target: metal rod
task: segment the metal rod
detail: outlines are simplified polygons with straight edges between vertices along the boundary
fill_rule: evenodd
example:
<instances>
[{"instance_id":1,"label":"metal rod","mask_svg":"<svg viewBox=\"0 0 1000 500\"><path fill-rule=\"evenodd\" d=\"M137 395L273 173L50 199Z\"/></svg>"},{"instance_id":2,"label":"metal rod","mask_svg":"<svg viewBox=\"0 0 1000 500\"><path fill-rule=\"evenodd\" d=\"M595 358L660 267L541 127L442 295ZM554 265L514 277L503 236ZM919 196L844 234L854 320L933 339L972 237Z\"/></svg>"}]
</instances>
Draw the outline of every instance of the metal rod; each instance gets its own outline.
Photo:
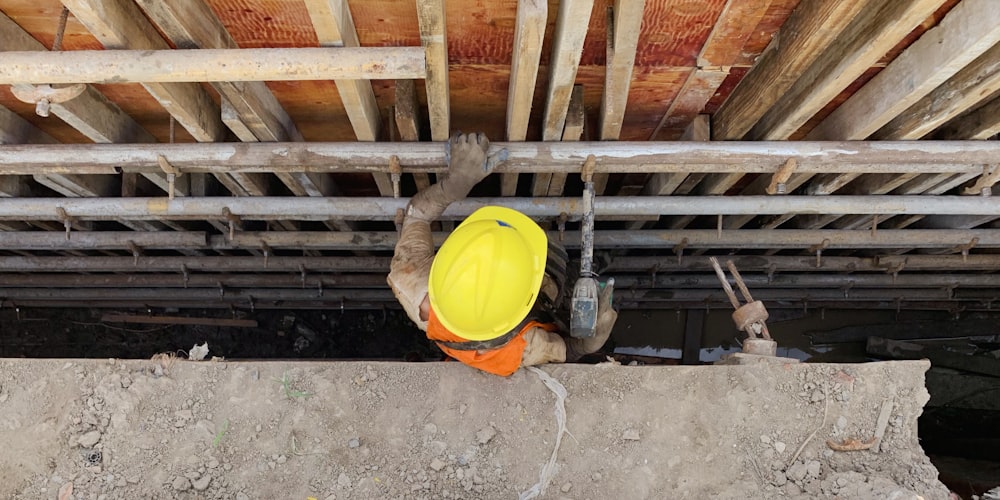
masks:
<instances>
[{"instance_id":1,"label":"metal rod","mask_svg":"<svg viewBox=\"0 0 1000 500\"><path fill-rule=\"evenodd\" d=\"M315 47L309 48L198 49L162 50L79 50L59 52L14 51L0 53L0 65L5 69L0 76L0 84L63 84L86 83L108 84L123 83L212 82L317 80L398 79L422 79L426 77L425 50L420 47Z\"/></svg>"},{"instance_id":2,"label":"metal rod","mask_svg":"<svg viewBox=\"0 0 1000 500\"><path fill-rule=\"evenodd\" d=\"M714 257L709 257L709 261L710 261L719 281L723 288L726 296L729 300L734 310L739 308L740 304L734 292L718 262L718 260Z\"/></svg>"},{"instance_id":3,"label":"metal rod","mask_svg":"<svg viewBox=\"0 0 1000 500\"><path fill-rule=\"evenodd\" d=\"M397 209L404 208L410 200L402 198L344 197L188 197L171 199L164 198L4 198L0 204L0 220L56 220L60 208L73 218L91 220L133 220L160 219L189 220L224 219L225 208L243 220L374 220L393 221ZM718 215L812 213L841 215L850 214L892 214L993 215L1000 213L1000 197L870 195L866 196L736 196L730 197L708 196L602 197L594 201L595 214L605 219L630 218L639 215ZM459 220L485 205L502 205L522 212L531 217L557 217L564 212L579 219L584 210L579 198L471 198L452 204L443 215L444 219Z\"/></svg>"},{"instance_id":4,"label":"metal rod","mask_svg":"<svg viewBox=\"0 0 1000 500\"><path fill-rule=\"evenodd\" d=\"M774 173L792 157L797 159L796 172L808 174L829 173L982 173L982 165L995 163L1000 155L1000 144L995 141L910 141L842 142L766 141L745 142L497 142L492 145L494 152L506 147L509 159L495 167L498 173L576 173L588 156L593 155L602 173ZM119 167L128 172L160 172L157 159L161 155L183 172L225 173L230 172L390 172L390 157L397 156L403 173L428 173L444 171L446 163L443 143L399 143L319 142L283 143L248 143L108 144L5 145L0 150L0 174L80 173L74 169Z\"/></svg>"},{"instance_id":5,"label":"metal rod","mask_svg":"<svg viewBox=\"0 0 1000 500\"><path fill-rule=\"evenodd\" d=\"M180 272L182 268L190 271L225 272L298 272L303 268L311 272L385 272L389 270L390 257L298 257L270 256L266 264L263 258L232 256L219 257L209 256L188 257L174 256L107 257L103 256L83 257L40 257L0 256L0 272Z\"/></svg>"},{"instance_id":6,"label":"metal rod","mask_svg":"<svg viewBox=\"0 0 1000 500\"><path fill-rule=\"evenodd\" d=\"M20 232L0 232L0 249L44 250L85 249L127 249L131 245L140 249L205 248L208 244L208 238L205 232L183 232L179 231L163 232L152 231L148 232L131 231L117 232L101 232L79 231L73 233L71 238L67 240L63 233L58 233L59 239L53 232L24 231Z\"/></svg>"}]
</instances>

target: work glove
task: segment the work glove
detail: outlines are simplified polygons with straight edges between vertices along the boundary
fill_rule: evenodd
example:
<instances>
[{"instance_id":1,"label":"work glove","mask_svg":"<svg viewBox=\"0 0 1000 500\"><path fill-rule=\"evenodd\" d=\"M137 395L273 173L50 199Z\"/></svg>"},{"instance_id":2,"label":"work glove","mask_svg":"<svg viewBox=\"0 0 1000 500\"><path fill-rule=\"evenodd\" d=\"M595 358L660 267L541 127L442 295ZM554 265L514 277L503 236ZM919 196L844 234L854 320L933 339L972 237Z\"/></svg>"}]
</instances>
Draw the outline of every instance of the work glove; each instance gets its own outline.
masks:
<instances>
[{"instance_id":1,"label":"work glove","mask_svg":"<svg viewBox=\"0 0 1000 500\"><path fill-rule=\"evenodd\" d=\"M610 278L607 282L600 284L601 288L598 304L597 322L594 336L585 338L567 338L566 343L566 362L576 361L585 355L597 352L608 340L618 317L618 313L612 306L614 283L614 278Z\"/></svg>"},{"instance_id":2,"label":"work glove","mask_svg":"<svg viewBox=\"0 0 1000 500\"><path fill-rule=\"evenodd\" d=\"M429 222L438 218L450 204L464 199L476 184L489 175L497 164L507 159L508 153L506 148L488 155L489 139L482 133L465 135L457 131L446 145L446 159L449 171L439 176L439 181L428 188L421 190L411 201L406 214L407 218Z\"/></svg>"},{"instance_id":3,"label":"work glove","mask_svg":"<svg viewBox=\"0 0 1000 500\"><path fill-rule=\"evenodd\" d=\"M491 173L494 167L502 161L506 160L508 153L505 148L487 156L490 142L484 133L464 134L456 132L450 139L446 146L446 159L448 163L448 171L444 179L440 181L444 197L449 203L459 201L467 197L472 188Z\"/></svg>"}]
</instances>

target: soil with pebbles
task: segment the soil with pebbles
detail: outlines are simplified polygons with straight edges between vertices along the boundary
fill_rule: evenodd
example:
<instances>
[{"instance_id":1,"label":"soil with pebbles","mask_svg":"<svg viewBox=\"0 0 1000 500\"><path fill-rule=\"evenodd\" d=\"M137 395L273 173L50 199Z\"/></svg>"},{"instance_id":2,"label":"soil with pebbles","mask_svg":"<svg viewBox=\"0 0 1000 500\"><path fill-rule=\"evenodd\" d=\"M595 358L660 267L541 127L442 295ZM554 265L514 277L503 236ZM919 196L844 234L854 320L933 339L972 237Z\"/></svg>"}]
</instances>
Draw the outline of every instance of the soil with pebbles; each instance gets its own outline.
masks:
<instances>
[{"instance_id":1,"label":"soil with pebbles","mask_svg":"<svg viewBox=\"0 0 1000 500\"><path fill-rule=\"evenodd\" d=\"M535 484L554 447L557 431L554 395L534 373L521 370L508 379L487 375L456 363L183 361L168 358L148 361L0 359L0 498L110 499L157 498L259 499L438 498L515 498ZM917 418L928 398L922 382L928 363L915 361L843 365L818 364L686 367L597 365L549 365L544 370L566 387L567 427L551 478L546 482L542 498L890 498L947 499L948 492L917 442ZM893 403L879 450L833 451L826 441L867 440L875 433L880 410L887 401Z\"/></svg>"}]
</instances>

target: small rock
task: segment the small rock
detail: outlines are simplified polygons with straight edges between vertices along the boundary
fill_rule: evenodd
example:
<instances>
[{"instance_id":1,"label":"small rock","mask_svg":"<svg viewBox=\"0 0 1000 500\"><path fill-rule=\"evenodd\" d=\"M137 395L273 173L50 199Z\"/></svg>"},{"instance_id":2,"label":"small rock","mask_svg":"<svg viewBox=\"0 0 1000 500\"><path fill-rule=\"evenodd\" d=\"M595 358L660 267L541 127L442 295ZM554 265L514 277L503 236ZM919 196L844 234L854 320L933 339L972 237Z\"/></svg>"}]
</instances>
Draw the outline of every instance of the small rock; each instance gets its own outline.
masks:
<instances>
[{"instance_id":1,"label":"small rock","mask_svg":"<svg viewBox=\"0 0 1000 500\"><path fill-rule=\"evenodd\" d=\"M460 415L464 415L467 409L467 405L465 404L461 404L459 409Z\"/></svg>"},{"instance_id":2,"label":"small rock","mask_svg":"<svg viewBox=\"0 0 1000 500\"><path fill-rule=\"evenodd\" d=\"M185 491L189 490L192 486L190 480L185 477L176 477L172 482L172 486L174 490L179 491Z\"/></svg>"},{"instance_id":3,"label":"small rock","mask_svg":"<svg viewBox=\"0 0 1000 500\"><path fill-rule=\"evenodd\" d=\"M823 451L823 456L828 459L834 456L834 451L829 449Z\"/></svg>"},{"instance_id":4,"label":"small rock","mask_svg":"<svg viewBox=\"0 0 1000 500\"><path fill-rule=\"evenodd\" d=\"M192 482L193 488L198 491L204 491L208 488L212 478L210 475L205 475L200 478Z\"/></svg>"},{"instance_id":5,"label":"small rock","mask_svg":"<svg viewBox=\"0 0 1000 500\"><path fill-rule=\"evenodd\" d=\"M599 473L595 473L592 475L592 479L594 482L598 482L602 480L602 475Z\"/></svg>"},{"instance_id":6,"label":"small rock","mask_svg":"<svg viewBox=\"0 0 1000 500\"><path fill-rule=\"evenodd\" d=\"M347 487L351 485L351 480L347 474L346 473L342 473L338 476L337 483L342 487Z\"/></svg>"},{"instance_id":7,"label":"small rock","mask_svg":"<svg viewBox=\"0 0 1000 500\"><path fill-rule=\"evenodd\" d=\"M102 436L99 431L93 430L95 431L90 431L78 437L77 441L80 446L84 448L91 448L97 444L100 440Z\"/></svg>"},{"instance_id":8,"label":"small rock","mask_svg":"<svg viewBox=\"0 0 1000 500\"><path fill-rule=\"evenodd\" d=\"M842 416L839 416L836 423L837 428L841 430L845 429L847 425L847 421L846 417Z\"/></svg>"},{"instance_id":9,"label":"small rock","mask_svg":"<svg viewBox=\"0 0 1000 500\"><path fill-rule=\"evenodd\" d=\"M784 452L786 448L786 444L780 441L776 441L775 443L774 441L774 446L775 450L779 453L783 453Z\"/></svg>"},{"instance_id":10,"label":"small rock","mask_svg":"<svg viewBox=\"0 0 1000 500\"><path fill-rule=\"evenodd\" d=\"M569 493L572 488L572 483L570 482L568 482L564 484L560 488L563 493Z\"/></svg>"},{"instance_id":11,"label":"small rock","mask_svg":"<svg viewBox=\"0 0 1000 500\"><path fill-rule=\"evenodd\" d=\"M496 435L496 431L491 427L486 427L477 432L476 435L477 442L480 444L486 444Z\"/></svg>"},{"instance_id":12,"label":"small rock","mask_svg":"<svg viewBox=\"0 0 1000 500\"><path fill-rule=\"evenodd\" d=\"M765 444L767 444L771 442L771 438L769 436L765 435L761 435L760 437L760 441Z\"/></svg>"},{"instance_id":13,"label":"small rock","mask_svg":"<svg viewBox=\"0 0 1000 500\"><path fill-rule=\"evenodd\" d=\"M806 464L807 475L814 478L818 478L820 474L821 466L820 462L813 460Z\"/></svg>"},{"instance_id":14,"label":"small rock","mask_svg":"<svg viewBox=\"0 0 1000 500\"><path fill-rule=\"evenodd\" d=\"M633 429L629 429L624 432L622 437L624 440L635 441L640 441L640 435L638 431Z\"/></svg>"},{"instance_id":15,"label":"small rock","mask_svg":"<svg viewBox=\"0 0 1000 500\"><path fill-rule=\"evenodd\" d=\"M213 469L218 468L219 464L218 460L215 459L211 459L207 464L208 469Z\"/></svg>"},{"instance_id":16,"label":"small rock","mask_svg":"<svg viewBox=\"0 0 1000 500\"><path fill-rule=\"evenodd\" d=\"M434 470L436 472L442 470L447 464L443 461L437 458L436 458L432 460L430 464L430 468Z\"/></svg>"},{"instance_id":17,"label":"small rock","mask_svg":"<svg viewBox=\"0 0 1000 500\"><path fill-rule=\"evenodd\" d=\"M244 493L240 492L236 494L236 500L250 500L250 497Z\"/></svg>"},{"instance_id":18,"label":"small rock","mask_svg":"<svg viewBox=\"0 0 1000 500\"><path fill-rule=\"evenodd\" d=\"M801 462L798 462L793 465L789 467L786 473L788 478L794 481L802 481L806 477L807 471L806 465Z\"/></svg>"},{"instance_id":19,"label":"small rock","mask_svg":"<svg viewBox=\"0 0 1000 500\"><path fill-rule=\"evenodd\" d=\"M814 390L811 395L810 400L812 402L818 402L824 400L825 396L824 396L823 392L822 392L818 390Z\"/></svg>"},{"instance_id":20,"label":"small rock","mask_svg":"<svg viewBox=\"0 0 1000 500\"><path fill-rule=\"evenodd\" d=\"M348 443L348 447L352 449L357 448L360 446L360 440L357 438L351 438Z\"/></svg>"},{"instance_id":21,"label":"small rock","mask_svg":"<svg viewBox=\"0 0 1000 500\"><path fill-rule=\"evenodd\" d=\"M286 463L287 459L287 457L283 455L280 455L276 460L276 461L278 464L282 464Z\"/></svg>"},{"instance_id":22,"label":"small rock","mask_svg":"<svg viewBox=\"0 0 1000 500\"><path fill-rule=\"evenodd\" d=\"M783 472L779 471L774 471L773 483L777 486L783 486L787 482L787 478Z\"/></svg>"}]
</instances>

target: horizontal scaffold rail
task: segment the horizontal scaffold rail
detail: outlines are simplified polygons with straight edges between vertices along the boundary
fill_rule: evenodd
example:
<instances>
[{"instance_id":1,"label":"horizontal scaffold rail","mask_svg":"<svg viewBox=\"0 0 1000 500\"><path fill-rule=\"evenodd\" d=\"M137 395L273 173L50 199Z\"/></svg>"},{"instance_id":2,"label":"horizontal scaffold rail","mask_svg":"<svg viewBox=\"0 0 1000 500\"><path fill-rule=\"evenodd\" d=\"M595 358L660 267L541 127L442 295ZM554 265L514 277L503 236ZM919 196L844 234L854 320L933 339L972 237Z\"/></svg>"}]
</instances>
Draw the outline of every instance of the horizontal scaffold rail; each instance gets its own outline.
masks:
<instances>
[{"instance_id":1,"label":"horizontal scaffold rail","mask_svg":"<svg viewBox=\"0 0 1000 500\"><path fill-rule=\"evenodd\" d=\"M594 233L594 244L597 249L665 249L669 250L700 249L891 249L904 248L947 249L1000 248L1000 229L979 229L961 230L939 229L881 230L874 233L866 230L741 230L605 230ZM393 250L398 238L397 232L342 232L310 231L235 232L232 238L228 235L208 235L202 232L71 232L68 240L64 232L0 232L0 250L54 250L87 249L103 250L162 249L266 250L273 249L349 250ZM549 239L560 240L567 248L579 248L580 234L576 231L549 231ZM432 235L436 245L442 244L449 233L438 232Z\"/></svg>"},{"instance_id":2,"label":"horizontal scaffold rail","mask_svg":"<svg viewBox=\"0 0 1000 500\"><path fill-rule=\"evenodd\" d=\"M11 274L3 277L3 287L72 288L102 288L111 287L134 288L151 287L186 288L290 288L322 289L328 293L335 293L338 288L387 288L386 275L382 273L325 273L292 271L283 273L192 273L189 269L188 273L155 273L73 274L63 273L35 274ZM849 298L855 289L868 288L908 289L917 288L995 288L1000 286L1000 276L989 274L907 274L894 276L883 273L842 275L823 273L778 273L774 275L743 273L742 278L747 285L757 289L781 288L836 289ZM672 274L660 273L656 275L614 273L616 285L624 289L635 287L646 289L718 289L720 285L716 274Z\"/></svg>"},{"instance_id":3,"label":"horizontal scaffold rail","mask_svg":"<svg viewBox=\"0 0 1000 500\"><path fill-rule=\"evenodd\" d=\"M796 160L795 172L808 174L831 173L983 173L984 167L1000 162L1000 141L888 141L810 142L788 141L726 142L603 142L494 142L490 150L508 149L508 159L495 167L497 173L578 173L589 155L594 155L596 172L625 173L706 172L774 173L790 159ZM0 174L30 175L52 173L96 174L117 171L148 173L161 172L161 157L180 172L226 173L231 172L390 172L395 156L404 173L429 173L443 171L446 163L444 143L390 143L328 142L276 143L106 144L0 145Z\"/></svg>"},{"instance_id":4,"label":"horizontal scaffold rail","mask_svg":"<svg viewBox=\"0 0 1000 500\"><path fill-rule=\"evenodd\" d=\"M32 272L55 273L94 272L128 272L132 273L193 272L217 273L240 272L275 273L286 272L310 273L389 272L390 257L355 256L319 256L311 257L273 256L263 257L245 256L122 256L0 256L0 273ZM848 273L875 272L886 273L895 272L901 277L912 271L1000 271L1000 254L972 254L964 257L960 255L888 255L873 257L824 256L817 268L815 256L773 256L735 255L724 258L734 262L744 273L759 272L772 274L786 272ZM665 257L643 256L626 256L612 259L602 273L642 273L648 275L663 273L711 271L712 267L706 256Z\"/></svg>"},{"instance_id":5,"label":"horizontal scaffold rail","mask_svg":"<svg viewBox=\"0 0 1000 500\"><path fill-rule=\"evenodd\" d=\"M233 215L243 220L394 220L398 209L404 208L409 200L404 198L354 197L187 197L172 198L0 198L0 220L59 220L66 217L88 220L229 220ZM700 196L597 197L594 202L595 216L605 220L629 220L645 216L678 215L872 214L887 215L917 214L958 215L1000 215L1000 197L972 196L911 196L871 195L867 196ZM485 205L502 205L536 218L555 218L564 214L577 221L582 213L582 198L471 198L452 204L442 216L446 219L459 220Z\"/></svg>"},{"instance_id":6,"label":"horizontal scaffold rail","mask_svg":"<svg viewBox=\"0 0 1000 500\"><path fill-rule=\"evenodd\" d=\"M426 77L425 50L421 47L314 47L309 48L196 49L182 50L123 50L28 52L0 52L0 84L66 84L89 83L102 84L135 83L270 81L370 79L422 79Z\"/></svg>"}]
</instances>

